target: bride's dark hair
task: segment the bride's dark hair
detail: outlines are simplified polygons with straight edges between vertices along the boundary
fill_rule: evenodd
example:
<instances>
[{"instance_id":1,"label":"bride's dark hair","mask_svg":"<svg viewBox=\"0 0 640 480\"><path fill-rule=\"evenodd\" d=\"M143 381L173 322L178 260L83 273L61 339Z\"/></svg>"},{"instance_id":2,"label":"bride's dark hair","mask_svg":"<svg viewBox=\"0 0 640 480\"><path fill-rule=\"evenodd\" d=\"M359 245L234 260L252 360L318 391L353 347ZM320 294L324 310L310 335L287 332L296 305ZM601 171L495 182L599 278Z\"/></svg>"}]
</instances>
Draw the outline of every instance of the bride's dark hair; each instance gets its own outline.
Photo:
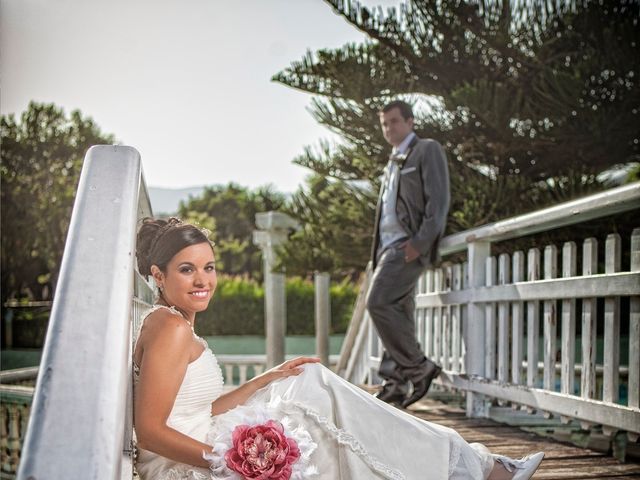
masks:
<instances>
[{"instance_id":1,"label":"bride's dark hair","mask_svg":"<svg viewBox=\"0 0 640 480\"><path fill-rule=\"evenodd\" d=\"M208 237L208 231L187 223L183 223L180 219L174 217L164 220L146 217L137 233L136 254L139 272L144 276L151 276L151 266L156 265L162 272L166 271L166 266L176 253L186 247L202 243L207 243L212 245Z\"/></svg>"}]
</instances>

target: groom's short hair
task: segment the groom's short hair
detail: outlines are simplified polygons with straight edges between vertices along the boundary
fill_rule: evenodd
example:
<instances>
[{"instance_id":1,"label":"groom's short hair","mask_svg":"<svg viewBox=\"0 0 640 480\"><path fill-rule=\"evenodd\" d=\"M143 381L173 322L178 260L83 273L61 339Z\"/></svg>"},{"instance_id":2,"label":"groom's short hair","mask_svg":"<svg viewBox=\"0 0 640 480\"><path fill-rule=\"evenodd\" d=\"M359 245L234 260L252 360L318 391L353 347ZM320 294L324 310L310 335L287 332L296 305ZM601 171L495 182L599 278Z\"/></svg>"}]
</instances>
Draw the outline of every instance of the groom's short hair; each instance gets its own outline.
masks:
<instances>
[{"instance_id":1,"label":"groom's short hair","mask_svg":"<svg viewBox=\"0 0 640 480\"><path fill-rule=\"evenodd\" d=\"M395 108L399 109L402 116L406 121L410 118L414 118L414 116L411 105L405 101L399 100L394 101L390 102L383 107L379 112L380 114L388 112Z\"/></svg>"}]
</instances>

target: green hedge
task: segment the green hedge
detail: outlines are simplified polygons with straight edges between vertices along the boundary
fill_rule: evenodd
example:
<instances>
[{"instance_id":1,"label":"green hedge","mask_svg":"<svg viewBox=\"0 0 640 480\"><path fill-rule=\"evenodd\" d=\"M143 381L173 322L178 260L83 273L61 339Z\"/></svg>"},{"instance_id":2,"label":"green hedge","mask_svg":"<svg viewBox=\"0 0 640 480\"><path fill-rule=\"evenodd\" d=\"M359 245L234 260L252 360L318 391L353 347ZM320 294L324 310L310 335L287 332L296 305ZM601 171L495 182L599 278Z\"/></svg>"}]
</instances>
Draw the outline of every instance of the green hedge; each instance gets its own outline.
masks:
<instances>
[{"instance_id":1,"label":"green hedge","mask_svg":"<svg viewBox=\"0 0 640 480\"><path fill-rule=\"evenodd\" d=\"M264 335L264 290L262 285L245 277L219 275L217 288L211 303L206 311L197 315L196 330L199 335ZM286 279L287 313L287 335L314 335L314 286L312 281L297 277ZM356 286L346 281L339 283L333 283L330 288L331 298L331 333L345 333L348 326L357 295Z\"/></svg>"},{"instance_id":2,"label":"green hedge","mask_svg":"<svg viewBox=\"0 0 640 480\"><path fill-rule=\"evenodd\" d=\"M12 327L12 348L41 348L43 347L49 321L50 311L48 307L21 307L19 308L13 308ZM6 333L6 319L9 314L8 309L3 310L2 328L2 332ZM2 336L2 348L6 347L4 334Z\"/></svg>"}]
</instances>

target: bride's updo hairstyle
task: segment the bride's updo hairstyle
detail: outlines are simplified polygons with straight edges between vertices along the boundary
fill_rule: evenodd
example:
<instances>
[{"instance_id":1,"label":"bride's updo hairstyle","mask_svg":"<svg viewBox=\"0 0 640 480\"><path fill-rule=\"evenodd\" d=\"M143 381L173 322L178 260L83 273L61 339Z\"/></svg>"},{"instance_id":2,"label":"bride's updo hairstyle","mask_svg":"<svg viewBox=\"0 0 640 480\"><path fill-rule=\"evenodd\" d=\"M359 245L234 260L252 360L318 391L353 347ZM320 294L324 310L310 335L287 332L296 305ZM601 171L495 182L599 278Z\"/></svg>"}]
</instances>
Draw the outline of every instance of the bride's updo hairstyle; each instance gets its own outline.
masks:
<instances>
[{"instance_id":1,"label":"bride's updo hairstyle","mask_svg":"<svg viewBox=\"0 0 640 480\"><path fill-rule=\"evenodd\" d=\"M155 265L165 273L167 264L179 251L186 247L202 243L208 243L213 247L208 237L208 231L187 223L183 223L180 219L174 217L164 220L147 217L143 221L137 235L136 254L139 273L146 277L151 276L151 266Z\"/></svg>"}]
</instances>

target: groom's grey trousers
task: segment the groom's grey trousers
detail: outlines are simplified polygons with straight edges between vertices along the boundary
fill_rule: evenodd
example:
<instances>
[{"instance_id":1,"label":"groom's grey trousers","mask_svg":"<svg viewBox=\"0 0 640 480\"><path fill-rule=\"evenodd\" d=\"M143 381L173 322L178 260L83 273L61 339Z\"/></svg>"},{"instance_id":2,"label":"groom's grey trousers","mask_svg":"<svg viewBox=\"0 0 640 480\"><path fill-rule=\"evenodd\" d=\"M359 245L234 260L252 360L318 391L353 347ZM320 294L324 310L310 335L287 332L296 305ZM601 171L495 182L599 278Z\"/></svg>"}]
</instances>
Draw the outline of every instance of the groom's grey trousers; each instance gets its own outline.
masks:
<instances>
[{"instance_id":1,"label":"groom's grey trousers","mask_svg":"<svg viewBox=\"0 0 640 480\"><path fill-rule=\"evenodd\" d=\"M377 262L367 299L367 308L383 343L385 350L379 373L388 383L393 383L399 388L409 380L415 383L426 375L428 363L416 339L414 316L414 290L417 280L425 268L417 259L406 264L404 257L404 250L397 245L393 245L378 254Z\"/></svg>"},{"instance_id":2,"label":"groom's grey trousers","mask_svg":"<svg viewBox=\"0 0 640 480\"><path fill-rule=\"evenodd\" d=\"M433 371L434 363L425 358L415 337L413 290L419 276L424 269L434 265L438 262L438 246L445 229L449 204L449 180L446 156L440 144L433 139L419 139L415 137L409 146L404 162L400 166L396 204L397 218L413 248L421 254L417 259L407 264L404 259L404 250L398 250L399 244L393 244L386 248L381 248L380 224L384 189L381 188L377 206L371 257L374 262L374 272L367 302L369 312L386 350L381 363L379 372L393 390L397 388L401 394L409 379L414 383Z\"/></svg>"}]
</instances>

